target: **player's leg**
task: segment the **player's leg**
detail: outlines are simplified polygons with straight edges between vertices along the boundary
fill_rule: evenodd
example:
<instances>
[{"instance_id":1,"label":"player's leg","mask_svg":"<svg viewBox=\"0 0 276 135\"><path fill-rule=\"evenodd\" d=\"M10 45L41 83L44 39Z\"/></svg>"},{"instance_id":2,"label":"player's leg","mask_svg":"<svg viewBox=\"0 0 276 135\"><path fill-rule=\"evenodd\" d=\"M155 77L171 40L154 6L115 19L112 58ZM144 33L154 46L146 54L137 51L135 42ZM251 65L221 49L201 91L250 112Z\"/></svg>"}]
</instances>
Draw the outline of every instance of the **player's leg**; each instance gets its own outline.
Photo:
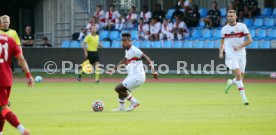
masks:
<instances>
[{"instance_id":1,"label":"player's leg","mask_svg":"<svg viewBox=\"0 0 276 135\"><path fill-rule=\"evenodd\" d=\"M240 94L244 103L244 105L248 105L249 104L247 98L245 94L245 90L244 85L242 79L242 75L240 69L237 69L233 70L233 71L236 77L236 85L238 89L240 92Z\"/></svg>"},{"instance_id":2,"label":"player's leg","mask_svg":"<svg viewBox=\"0 0 276 135\"><path fill-rule=\"evenodd\" d=\"M77 79L79 81L81 81L83 72L82 68L79 72Z\"/></svg>"},{"instance_id":3,"label":"player's leg","mask_svg":"<svg viewBox=\"0 0 276 135\"><path fill-rule=\"evenodd\" d=\"M238 69L239 67L239 65L237 59L232 57L233 58L227 57L226 56L225 62L226 66L231 70L233 71L234 69ZM225 92L227 95L230 89L234 83L235 81L236 83L235 79L236 77L232 80L233 79L228 79L227 82L227 84L225 88Z\"/></svg>"},{"instance_id":4,"label":"player's leg","mask_svg":"<svg viewBox=\"0 0 276 135\"><path fill-rule=\"evenodd\" d=\"M94 65L95 69L95 81L96 83L100 83L100 68L101 70L99 61L96 61Z\"/></svg>"},{"instance_id":5,"label":"player's leg","mask_svg":"<svg viewBox=\"0 0 276 135\"><path fill-rule=\"evenodd\" d=\"M7 106L10 93L10 87L7 87L3 89L2 87L0 90L0 111L1 117L8 121L13 127L17 128L19 132L23 135L28 135L30 134L29 130L25 129L23 125L21 124L20 123L17 117L8 107L9 106ZM4 122L3 125L1 126L4 126Z\"/></svg>"},{"instance_id":6,"label":"player's leg","mask_svg":"<svg viewBox=\"0 0 276 135\"><path fill-rule=\"evenodd\" d=\"M122 83L118 84L115 88L115 90L118 94L118 97L119 107L115 109L111 110L114 111L125 111L125 99L128 95L127 88L124 87Z\"/></svg>"}]
</instances>

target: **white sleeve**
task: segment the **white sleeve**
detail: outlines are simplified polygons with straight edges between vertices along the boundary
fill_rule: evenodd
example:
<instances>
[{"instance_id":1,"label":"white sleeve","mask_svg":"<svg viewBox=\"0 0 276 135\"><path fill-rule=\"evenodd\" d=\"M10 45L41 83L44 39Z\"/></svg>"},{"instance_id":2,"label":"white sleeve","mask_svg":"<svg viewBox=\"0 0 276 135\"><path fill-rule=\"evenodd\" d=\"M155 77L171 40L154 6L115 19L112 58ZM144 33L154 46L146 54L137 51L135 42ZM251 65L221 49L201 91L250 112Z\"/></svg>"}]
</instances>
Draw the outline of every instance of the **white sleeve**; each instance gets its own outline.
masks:
<instances>
[{"instance_id":1,"label":"white sleeve","mask_svg":"<svg viewBox=\"0 0 276 135\"><path fill-rule=\"evenodd\" d=\"M150 33L154 33L155 31L154 30L154 26L150 25Z\"/></svg>"},{"instance_id":2,"label":"white sleeve","mask_svg":"<svg viewBox=\"0 0 276 135\"><path fill-rule=\"evenodd\" d=\"M243 32L244 34L248 34L249 32L249 31L246 25L244 23L243 25Z\"/></svg>"},{"instance_id":3,"label":"white sleeve","mask_svg":"<svg viewBox=\"0 0 276 135\"><path fill-rule=\"evenodd\" d=\"M148 20L152 17L152 15L150 11L149 11L146 17Z\"/></svg>"},{"instance_id":4,"label":"white sleeve","mask_svg":"<svg viewBox=\"0 0 276 135\"><path fill-rule=\"evenodd\" d=\"M119 18L121 16L119 12L117 10L116 13L116 17L114 18Z\"/></svg>"},{"instance_id":5,"label":"white sleeve","mask_svg":"<svg viewBox=\"0 0 276 135\"><path fill-rule=\"evenodd\" d=\"M185 26L184 22L182 22L179 24L179 28L181 28L185 29Z\"/></svg>"},{"instance_id":6,"label":"white sleeve","mask_svg":"<svg viewBox=\"0 0 276 135\"><path fill-rule=\"evenodd\" d=\"M143 18L143 12L140 12L140 18Z\"/></svg>"},{"instance_id":7,"label":"white sleeve","mask_svg":"<svg viewBox=\"0 0 276 135\"><path fill-rule=\"evenodd\" d=\"M91 24L89 22L86 26L86 29L90 29L91 28Z\"/></svg>"},{"instance_id":8,"label":"white sleeve","mask_svg":"<svg viewBox=\"0 0 276 135\"><path fill-rule=\"evenodd\" d=\"M140 49L136 48L138 49L135 49L135 57L140 58L141 58L143 53Z\"/></svg>"},{"instance_id":9,"label":"white sleeve","mask_svg":"<svg viewBox=\"0 0 276 135\"><path fill-rule=\"evenodd\" d=\"M106 12L106 19L109 19L109 12Z\"/></svg>"}]
</instances>

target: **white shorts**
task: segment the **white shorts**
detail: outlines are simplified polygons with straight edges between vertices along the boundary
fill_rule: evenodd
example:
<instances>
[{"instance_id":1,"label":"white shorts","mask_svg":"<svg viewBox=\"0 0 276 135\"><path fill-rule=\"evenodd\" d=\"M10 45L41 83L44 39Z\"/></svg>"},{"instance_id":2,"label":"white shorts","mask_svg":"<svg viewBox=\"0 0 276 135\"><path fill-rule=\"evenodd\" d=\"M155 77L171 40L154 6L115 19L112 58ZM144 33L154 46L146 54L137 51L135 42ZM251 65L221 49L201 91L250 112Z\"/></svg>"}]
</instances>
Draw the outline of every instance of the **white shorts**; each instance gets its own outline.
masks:
<instances>
[{"instance_id":1,"label":"white shorts","mask_svg":"<svg viewBox=\"0 0 276 135\"><path fill-rule=\"evenodd\" d=\"M240 69L241 72L244 73L245 73L246 63L246 56L241 56L227 57L226 55L225 63L227 67L231 70Z\"/></svg>"},{"instance_id":2,"label":"white shorts","mask_svg":"<svg viewBox=\"0 0 276 135\"><path fill-rule=\"evenodd\" d=\"M145 75L139 75L141 76L136 75L134 76L128 76L124 79L122 83L124 87L125 87L129 90L132 91L139 87L140 86L144 83L146 79L145 80Z\"/></svg>"}]
</instances>

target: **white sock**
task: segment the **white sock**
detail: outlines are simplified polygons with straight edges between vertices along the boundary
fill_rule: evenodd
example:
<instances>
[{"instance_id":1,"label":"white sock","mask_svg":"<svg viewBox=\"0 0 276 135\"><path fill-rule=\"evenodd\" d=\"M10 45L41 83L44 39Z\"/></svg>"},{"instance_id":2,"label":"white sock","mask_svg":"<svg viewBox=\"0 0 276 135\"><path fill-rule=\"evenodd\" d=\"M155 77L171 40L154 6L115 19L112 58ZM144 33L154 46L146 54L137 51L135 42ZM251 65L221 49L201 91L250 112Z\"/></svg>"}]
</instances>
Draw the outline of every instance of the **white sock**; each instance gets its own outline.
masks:
<instances>
[{"instance_id":1,"label":"white sock","mask_svg":"<svg viewBox=\"0 0 276 135\"><path fill-rule=\"evenodd\" d=\"M137 103L138 101L138 100L134 98L130 93L129 95L126 99L132 103L133 104Z\"/></svg>"},{"instance_id":2,"label":"white sock","mask_svg":"<svg viewBox=\"0 0 276 135\"><path fill-rule=\"evenodd\" d=\"M1 135L3 135L1 131L0 134Z\"/></svg>"},{"instance_id":3,"label":"white sock","mask_svg":"<svg viewBox=\"0 0 276 135\"><path fill-rule=\"evenodd\" d=\"M233 85L236 85L236 78L233 78L232 81Z\"/></svg>"},{"instance_id":4,"label":"white sock","mask_svg":"<svg viewBox=\"0 0 276 135\"><path fill-rule=\"evenodd\" d=\"M246 99L244 86L242 81L240 80L241 81L236 81L237 88L238 88L240 92L240 96L241 95L243 99Z\"/></svg>"},{"instance_id":5,"label":"white sock","mask_svg":"<svg viewBox=\"0 0 276 135\"><path fill-rule=\"evenodd\" d=\"M119 99L119 108L121 109L125 109L125 100Z\"/></svg>"},{"instance_id":6,"label":"white sock","mask_svg":"<svg viewBox=\"0 0 276 135\"><path fill-rule=\"evenodd\" d=\"M21 124L17 126L17 129L22 135L25 129L22 124Z\"/></svg>"}]
</instances>

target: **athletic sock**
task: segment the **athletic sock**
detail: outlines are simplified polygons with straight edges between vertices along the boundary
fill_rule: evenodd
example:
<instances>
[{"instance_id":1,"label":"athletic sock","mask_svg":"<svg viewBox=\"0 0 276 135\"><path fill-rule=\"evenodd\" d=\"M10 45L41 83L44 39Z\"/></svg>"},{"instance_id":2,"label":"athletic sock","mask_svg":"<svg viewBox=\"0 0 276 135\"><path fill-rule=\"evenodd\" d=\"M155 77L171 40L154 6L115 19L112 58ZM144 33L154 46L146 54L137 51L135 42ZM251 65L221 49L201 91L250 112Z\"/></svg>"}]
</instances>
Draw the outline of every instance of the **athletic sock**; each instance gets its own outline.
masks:
<instances>
[{"instance_id":1,"label":"athletic sock","mask_svg":"<svg viewBox=\"0 0 276 135\"><path fill-rule=\"evenodd\" d=\"M125 109L125 100L119 99L119 108L121 109Z\"/></svg>"},{"instance_id":2,"label":"athletic sock","mask_svg":"<svg viewBox=\"0 0 276 135\"><path fill-rule=\"evenodd\" d=\"M2 135L3 127L4 127L5 121L4 117L1 115L0 116L0 135Z\"/></svg>"},{"instance_id":3,"label":"athletic sock","mask_svg":"<svg viewBox=\"0 0 276 135\"><path fill-rule=\"evenodd\" d=\"M235 85L236 85L236 78L233 78L232 80L232 84Z\"/></svg>"},{"instance_id":4,"label":"athletic sock","mask_svg":"<svg viewBox=\"0 0 276 135\"><path fill-rule=\"evenodd\" d=\"M2 116L14 127L18 129L18 125L19 127L20 123L17 117L14 113L9 110L9 108L6 108L2 110ZM25 128L21 125L19 128L21 130L19 130L21 134L24 132L24 129L22 133L22 129Z\"/></svg>"},{"instance_id":5,"label":"athletic sock","mask_svg":"<svg viewBox=\"0 0 276 135\"><path fill-rule=\"evenodd\" d=\"M138 101L138 100L134 98L131 94L129 94L126 99L132 103L133 104L137 103Z\"/></svg>"},{"instance_id":6,"label":"athletic sock","mask_svg":"<svg viewBox=\"0 0 276 135\"><path fill-rule=\"evenodd\" d=\"M17 130L22 134L23 133L25 129L22 124L20 124L17 126Z\"/></svg>"},{"instance_id":7,"label":"athletic sock","mask_svg":"<svg viewBox=\"0 0 276 135\"><path fill-rule=\"evenodd\" d=\"M237 88L239 89L240 93L240 94L242 97L242 99L246 99L245 90L244 86L242 81L240 80L241 81L236 81Z\"/></svg>"},{"instance_id":8,"label":"athletic sock","mask_svg":"<svg viewBox=\"0 0 276 135\"><path fill-rule=\"evenodd\" d=\"M95 81L99 81L100 77L100 69L96 68L95 73Z\"/></svg>"}]
</instances>

